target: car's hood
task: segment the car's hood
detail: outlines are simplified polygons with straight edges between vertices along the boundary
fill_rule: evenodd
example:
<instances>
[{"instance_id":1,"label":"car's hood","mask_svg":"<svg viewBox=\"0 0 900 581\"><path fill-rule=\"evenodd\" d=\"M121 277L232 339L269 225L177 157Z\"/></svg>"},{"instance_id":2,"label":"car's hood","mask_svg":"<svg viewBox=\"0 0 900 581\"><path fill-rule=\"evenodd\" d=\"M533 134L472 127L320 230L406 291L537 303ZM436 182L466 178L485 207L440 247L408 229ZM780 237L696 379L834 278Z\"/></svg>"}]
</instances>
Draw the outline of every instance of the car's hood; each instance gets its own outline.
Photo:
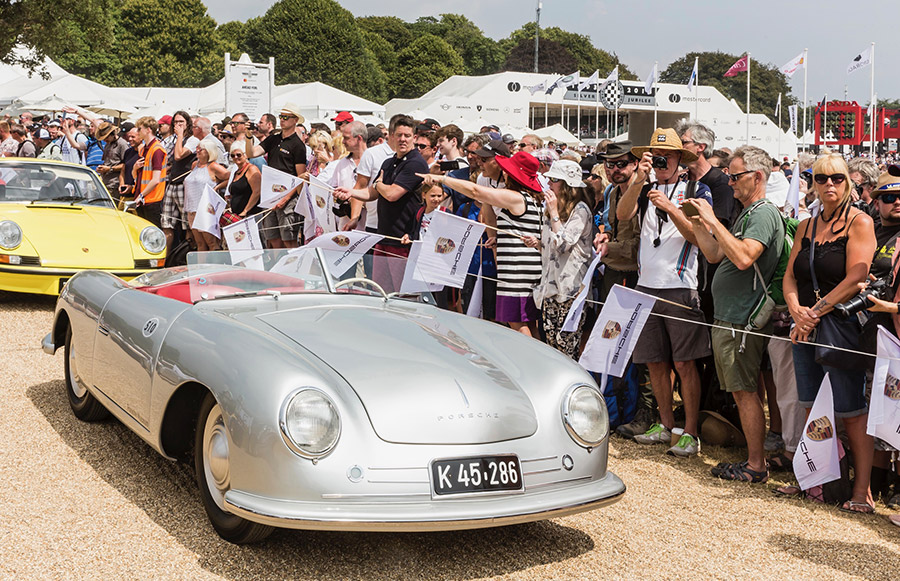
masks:
<instances>
[{"instance_id":1,"label":"car's hood","mask_svg":"<svg viewBox=\"0 0 900 581\"><path fill-rule=\"evenodd\" d=\"M494 442L530 436L538 429L536 417L530 398L497 362L507 359L462 331L451 314L423 315L412 310L387 306L382 308L354 307L314 307L267 314L260 317L263 321L309 350L342 375L358 394L379 437L389 442L425 444L461 444Z\"/></svg>"},{"instance_id":2,"label":"car's hood","mask_svg":"<svg viewBox=\"0 0 900 581\"><path fill-rule=\"evenodd\" d=\"M72 268L133 269L134 261L130 237L118 211L110 208L73 206L58 202L37 205L5 204L0 208L3 218L15 221L21 228L25 239L34 247L44 267Z\"/></svg>"}]
</instances>

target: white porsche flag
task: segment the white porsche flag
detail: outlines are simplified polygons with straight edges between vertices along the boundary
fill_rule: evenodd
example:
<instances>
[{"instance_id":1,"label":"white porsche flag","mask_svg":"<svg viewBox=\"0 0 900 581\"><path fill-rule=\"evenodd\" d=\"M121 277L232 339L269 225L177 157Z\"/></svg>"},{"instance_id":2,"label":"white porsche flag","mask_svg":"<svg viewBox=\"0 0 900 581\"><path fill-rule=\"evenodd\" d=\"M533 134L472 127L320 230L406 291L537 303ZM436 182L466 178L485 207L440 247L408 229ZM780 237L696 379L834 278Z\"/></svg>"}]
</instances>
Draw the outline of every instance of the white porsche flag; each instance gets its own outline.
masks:
<instances>
[{"instance_id":1,"label":"white porsche flag","mask_svg":"<svg viewBox=\"0 0 900 581\"><path fill-rule=\"evenodd\" d=\"M585 369L619 377L623 374L638 338L651 312L656 300L653 296L618 285L614 285L608 296L579 361Z\"/></svg>"},{"instance_id":2,"label":"white porsche flag","mask_svg":"<svg viewBox=\"0 0 900 581\"><path fill-rule=\"evenodd\" d=\"M300 277L305 276L315 276L319 274L318 260L314 252L308 250L304 247L290 249L284 256L282 256L276 264L271 267L270 272L296 276Z\"/></svg>"},{"instance_id":3,"label":"white porsche flag","mask_svg":"<svg viewBox=\"0 0 900 581\"><path fill-rule=\"evenodd\" d=\"M226 207L226 202L208 185L206 185L198 203L198 208L191 226L192 230L201 230L221 239L221 230L219 221Z\"/></svg>"},{"instance_id":4,"label":"white porsche flag","mask_svg":"<svg viewBox=\"0 0 900 581\"><path fill-rule=\"evenodd\" d=\"M482 264L479 264L479 270L473 286L473 290L466 313L466 315L475 318L483 318L483 307L484 295L482 271Z\"/></svg>"},{"instance_id":5,"label":"white porsche flag","mask_svg":"<svg viewBox=\"0 0 900 581\"><path fill-rule=\"evenodd\" d=\"M259 206L266 209L271 208L277 204L287 193L295 188L303 182L297 177L273 168L267 165L262 167L261 174L260 199Z\"/></svg>"},{"instance_id":6,"label":"white porsche flag","mask_svg":"<svg viewBox=\"0 0 900 581\"><path fill-rule=\"evenodd\" d=\"M840 470L838 444L834 420L833 401L833 394L829 376L826 374L820 387L803 432L793 459L794 472L800 488L804 490L841 478Z\"/></svg>"},{"instance_id":7,"label":"white porsche flag","mask_svg":"<svg viewBox=\"0 0 900 581\"><path fill-rule=\"evenodd\" d=\"M295 207L295 212L304 216L304 237L308 240L336 230L336 222L332 211L333 201L333 188L322 180L310 175L308 184L304 184L300 197Z\"/></svg>"},{"instance_id":8,"label":"white porsche flag","mask_svg":"<svg viewBox=\"0 0 900 581\"><path fill-rule=\"evenodd\" d=\"M586 299L589 292L593 275L603 255L597 254L591 262L583 279L581 289L571 306L564 322L561 330L565 332L574 332L583 311Z\"/></svg>"},{"instance_id":9,"label":"white porsche flag","mask_svg":"<svg viewBox=\"0 0 900 581\"><path fill-rule=\"evenodd\" d=\"M422 241L414 241L411 245L400 289L400 293L410 293L433 292L441 289L443 285L424 282L417 274L419 258L423 243Z\"/></svg>"},{"instance_id":10,"label":"white porsche flag","mask_svg":"<svg viewBox=\"0 0 900 581\"><path fill-rule=\"evenodd\" d=\"M796 163L793 169L791 178L786 198L786 204L784 210L785 213L791 217L795 218L799 218L800 192L800 184L801 176L799 168L799 163Z\"/></svg>"},{"instance_id":11,"label":"white porsche flag","mask_svg":"<svg viewBox=\"0 0 900 581\"><path fill-rule=\"evenodd\" d=\"M341 277L351 268L376 244L383 239L382 235L357 230L349 231L328 233L315 238L303 246L303 248L322 248L331 274L335 277Z\"/></svg>"},{"instance_id":12,"label":"white porsche flag","mask_svg":"<svg viewBox=\"0 0 900 581\"><path fill-rule=\"evenodd\" d=\"M867 426L867 433L888 443L895 448L900 449L900 341L879 325L877 340L877 353Z\"/></svg>"},{"instance_id":13,"label":"white porsche flag","mask_svg":"<svg viewBox=\"0 0 900 581\"><path fill-rule=\"evenodd\" d=\"M245 219L226 226L222 229L223 237L232 259L233 263L237 263L262 255L264 248L260 240L258 225L254 215Z\"/></svg>"},{"instance_id":14,"label":"white porsche flag","mask_svg":"<svg viewBox=\"0 0 900 581\"><path fill-rule=\"evenodd\" d=\"M436 212L423 239L422 249L418 259L418 267L413 275L416 279L430 283L462 288L474 253L485 229L485 225L447 212Z\"/></svg>"}]
</instances>

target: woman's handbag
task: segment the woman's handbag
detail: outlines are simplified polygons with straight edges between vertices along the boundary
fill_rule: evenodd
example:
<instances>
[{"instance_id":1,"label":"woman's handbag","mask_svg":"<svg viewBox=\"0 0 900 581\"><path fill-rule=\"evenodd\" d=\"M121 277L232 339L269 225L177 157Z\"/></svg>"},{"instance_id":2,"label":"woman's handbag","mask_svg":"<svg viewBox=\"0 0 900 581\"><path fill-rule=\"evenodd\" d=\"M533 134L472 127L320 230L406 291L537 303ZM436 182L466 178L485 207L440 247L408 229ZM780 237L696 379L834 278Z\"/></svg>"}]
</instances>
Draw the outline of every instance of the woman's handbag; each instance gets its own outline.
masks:
<instances>
[{"instance_id":1,"label":"woman's handbag","mask_svg":"<svg viewBox=\"0 0 900 581\"><path fill-rule=\"evenodd\" d=\"M848 318L841 318L833 311L820 318L816 331L815 338L811 341L816 344L815 351L815 362L821 365L847 370L859 370L866 369L870 363L870 357L860 353L852 353L847 350L860 351L860 335L862 331L862 327L857 316L852 316ZM821 300L820 291L815 272L814 259L816 245L815 238L817 219L814 219L811 236L809 251L809 266L814 292L817 299Z\"/></svg>"}]
</instances>

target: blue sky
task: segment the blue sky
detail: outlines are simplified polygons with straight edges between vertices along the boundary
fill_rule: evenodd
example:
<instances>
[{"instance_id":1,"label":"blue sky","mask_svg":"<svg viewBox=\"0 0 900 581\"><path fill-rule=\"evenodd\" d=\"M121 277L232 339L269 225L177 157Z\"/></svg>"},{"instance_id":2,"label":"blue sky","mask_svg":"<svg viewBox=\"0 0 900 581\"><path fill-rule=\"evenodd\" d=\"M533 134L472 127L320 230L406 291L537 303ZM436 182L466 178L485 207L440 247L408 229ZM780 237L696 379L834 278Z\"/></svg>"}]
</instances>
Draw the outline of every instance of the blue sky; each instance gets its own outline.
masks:
<instances>
[{"instance_id":1,"label":"blue sky","mask_svg":"<svg viewBox=\"0 0 900 581\"><path fill-rule=\"evenodd\" d=\"M691 2L664 2L657 0L631 0L616 2L601 0L542 0L541 27L555 26L590 37L595 46L616 54L640 77L645 76L658 59L661 71L671 62L691 51L720 51L740 54L749 50L754 59L780 66L805 49L809 48L808 99L817 102L827 92L829 99L843 100L846 87L848 99L868 103L870 90L870 69L863 69L850 76L846 74L847 66L855 56L876 41L875 90L880 99L900 99L900 77L894 74L894 57L900 53L900 39L895 24L900 8L896 0L873 0L858 4L834 0L809 1L759 0L741 3L724 0L695 0ZM455 2L424 0L413 2L406 0L338 0L340 4L356 16L391 15L410 21L419 17L451 12L464 14L492 38L501 39L535 17L536 0L459 0ZM246 19L263 14L275 0L203 0L218 23ZM802 100L803 74L801 69L791 81L794 96ZM868 24L862 7L869 7Z\"/></svg>"}]
</instances>

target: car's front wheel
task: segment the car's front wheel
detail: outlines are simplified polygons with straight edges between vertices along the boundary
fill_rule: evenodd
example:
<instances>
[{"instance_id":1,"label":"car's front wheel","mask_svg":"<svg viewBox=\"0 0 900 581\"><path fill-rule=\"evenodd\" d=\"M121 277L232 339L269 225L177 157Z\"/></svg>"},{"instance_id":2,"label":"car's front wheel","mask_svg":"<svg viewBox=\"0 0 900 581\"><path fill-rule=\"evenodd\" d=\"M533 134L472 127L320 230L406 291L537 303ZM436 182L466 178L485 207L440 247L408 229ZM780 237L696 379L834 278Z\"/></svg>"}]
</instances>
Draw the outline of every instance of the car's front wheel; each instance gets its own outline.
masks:
<instances>
[{"instance_id":1,"label":"car's front wheel","mask_svg":"<svg viewBox=\"0 0 900 581\"><path fill-rule=\"evenodd\" d=\"M109 417L109 412L85 387L79 373L75 352L71 326L67 329L65 347L65 374L66 390L71 409L76 417L83 421L90 422L101 420Z\"/></svg>"},{"instance_id":2,"label":"car's front wheel","mask_svg":"<svg viewBox=\"0 0 900 581\"><path fill-rule=\"evenodd\" d=\"M230 443L221 407L211 393L207 393L201 405L195 434L194 457L196 476L205 510L214 529L223 539L236 544L246 544L261 541L270 535L273 530L270 526L246 520L227 511L224 501L225 492L230 488Z\"/></svg>"}]
</instances>

